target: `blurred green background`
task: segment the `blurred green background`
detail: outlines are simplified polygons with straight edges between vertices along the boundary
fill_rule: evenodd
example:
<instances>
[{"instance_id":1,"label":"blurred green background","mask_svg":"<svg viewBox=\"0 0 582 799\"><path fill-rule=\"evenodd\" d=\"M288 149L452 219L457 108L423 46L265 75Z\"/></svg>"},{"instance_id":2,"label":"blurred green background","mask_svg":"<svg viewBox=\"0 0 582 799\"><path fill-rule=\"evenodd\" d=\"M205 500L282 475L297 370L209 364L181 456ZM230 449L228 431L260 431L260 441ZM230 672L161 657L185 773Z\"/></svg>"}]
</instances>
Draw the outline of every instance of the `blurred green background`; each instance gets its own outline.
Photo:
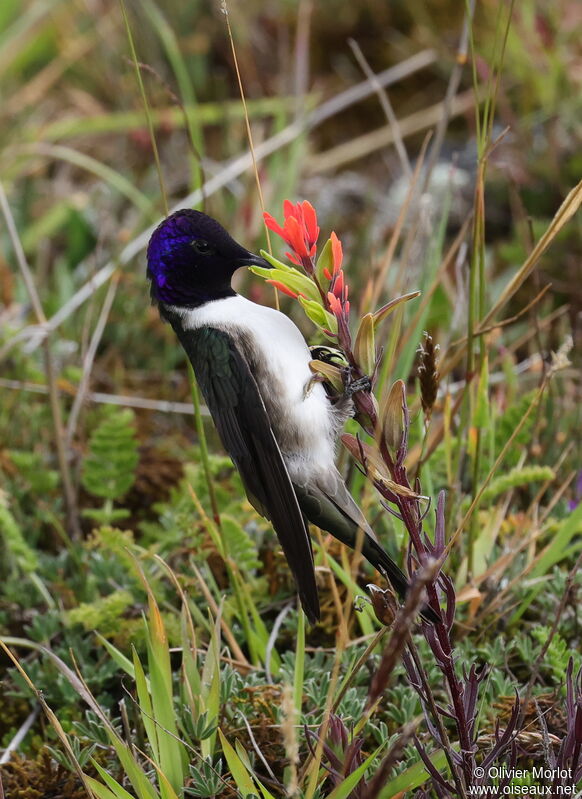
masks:
<instances>
[{"instance_id":1,"label":"blurred green background","mask_svg":"<svg viewBox=\"0 0 582 799\"><path fill-rule=\"evenodd\" d=\"M293 589L268 527L242 499L242 488L210 425L206 425L217 498L228 520L225 535L253 607L265 615L267 627L252 614L242 624L221 550L212 536L211 508L191 406L191 390L182 351L150 303L144 265L148 231L165 213L156 160L128 36L131 30L169 207L192 203L216 217L248 248L266 247L266 238L226 16L219 2L126 2L125 6L106 0L4 0L0 5L0 177L51 336L48 348L52 379L47 378L47 351L4 219L0 224L0 636L20 641L23 663L80 747L92 745L97 733L83 717L78 695L36 645L47 644L66 659L73 648L92 691L114 716L123 693L118 669L91 633L95 628L127 654L130 640L143 652L145 636L141 618L146 596L125 547L139 557L160 602L173 646L181 640L176 595L150 558L158 553L172 565L188 590L198 634L205 646L213 633L193 563L217 606L225 594L224 622L254 668L248 682L273 705L264 666L268 629ZM481 308L489 309L518 270L582 171L582 6L578 0L521 0L513 6L488 0L476 3L470 36L464 37L465 4L440 0L398 2L321 0L230 1L228 18L246 100L265 208L280 219L283 199L308 199L315 206L325 238L333 228L343 241L354 310L362 313L403 292L423 289L423 305L411 303L384 336L385 359L379 395L396 377L407 381L413 418L411 445L427 493L448 489L448 521L452 532L530 404L555 352L573 337L572 365L561 372L515 442L474 518L474 585L467 585L467 545L463 538L448 564L472 630L456 629L463 664L475 651L496 669L483 704L506 703L516 681L523 687L546 638L579 548L579 522L566 523L579 504L580 357L582 297L580 219L572 219L498 318L519 317L507 327L491 331L476 349L478 375L458 406L467 371L464 359L447 372L431 423L425 429L419 408L416 351L427 329L440 347L441 363L450 363L468 326L471 264L481 263ZM579 621L570 602L535 687L560 702L567 652L579 648ZM6 745L29 711L30 691L12 669L0 689L0 743ZM394 556L405 557L403 530L382 512L364 479L349 466L350 484ZM419 712L416 696L401 684L365 739L369 747ZM43 784L43 743L57 745L53 731L37 723L24 748L28 785ZM307 656L305 714L324 709L317 675L331 663L325 650ZM322 585L323 625L310 636L313 647L333 647L339 618L328 582ZM334 554L342 600L367 584L362 564L350 583L338 548L328 542L317 548L319 567ZM273 655L272 674L292 675L297 620L291 613L281 627L280 655ZM221 684L257 724L277 722L248 698L243 678L224 672ZM432 177L414 194L405 220L400 216L423 144ZM361 714L367 686L361 674L340 710L351 724ZM255 278L240 275L237 286L256 302L274 304L273 290ZM350 647L375 629L371 612L349 616ZM314 344L313 329L295 304L281 296L281 304ZM477 198L484 187L483 240L471 235ZM60 457L65 458L76 520L67 517ZM280 743L265 740L275 769L284 769ZM489 140L483 129L483 115L493 94L496 99ZM51 386L59 390L60 429L48 398ZM384 90L364 84L370 70L383 80ZM478 155L493 141L484 170L479 172ZM539 562L540 553L554 540L561 543ZM241 725L224 711L225 730ZM416 763L411 747L402 766Z\"/></svg>"}]
</instances>

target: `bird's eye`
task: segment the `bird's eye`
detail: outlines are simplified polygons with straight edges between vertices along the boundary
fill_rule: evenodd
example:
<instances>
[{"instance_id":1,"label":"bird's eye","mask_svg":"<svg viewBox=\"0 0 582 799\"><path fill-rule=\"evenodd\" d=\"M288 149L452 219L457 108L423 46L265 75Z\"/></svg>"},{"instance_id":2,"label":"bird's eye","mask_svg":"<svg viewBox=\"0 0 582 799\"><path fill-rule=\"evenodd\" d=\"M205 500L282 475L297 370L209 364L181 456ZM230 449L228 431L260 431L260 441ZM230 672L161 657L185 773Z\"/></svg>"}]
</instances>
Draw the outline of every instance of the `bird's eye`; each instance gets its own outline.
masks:
<instances>
[{"instance_id":1,"label":"bird's eye","mask_svg":"<svg viewBox=\"0 0 582 799\"><path fill-rule=\"evenodd\" d=\"M215 252L214 247L205 240L201 239L195 239L191 241L191 245L196 252L202 255L207 255L211 254Z\"/></svg>"}]
</instances>

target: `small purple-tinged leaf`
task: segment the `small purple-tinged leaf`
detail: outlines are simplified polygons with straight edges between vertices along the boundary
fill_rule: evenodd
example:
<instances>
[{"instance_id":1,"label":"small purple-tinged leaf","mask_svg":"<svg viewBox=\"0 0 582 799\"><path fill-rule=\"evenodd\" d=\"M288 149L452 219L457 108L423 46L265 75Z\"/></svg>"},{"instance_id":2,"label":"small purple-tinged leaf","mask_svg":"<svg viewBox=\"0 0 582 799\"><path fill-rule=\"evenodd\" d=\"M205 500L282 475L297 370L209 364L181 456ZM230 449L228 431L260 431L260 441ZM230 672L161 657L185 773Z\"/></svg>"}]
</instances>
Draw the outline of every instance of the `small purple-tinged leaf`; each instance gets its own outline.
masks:
<instances>
[{"instance_id":1,"label":"small purple-tinged leaf","mask_svg":"<svg viewBox=\"0 0 582 799\"><path fill-rule=\"evenodd\" d=\"M401 296L394 299L389 302L373 313L374 320L374 324L377 325L385 319L400 305L420 295L421 291L416 291Z\"/></svg>"},{"instance_id":2,"label":"small purple-tinged leaf","mask_svg":"<svg viewBox=\"0 0 582 799\"><path fill-rule=\"evenodd\" d=\"M403 409L406 402L405 391L405 386L403 380L397 380L392 386L384 404L380 416L381 434L383 442L388 450L393 461L397 460L398 452L401 448L405 437L405 422Z\"/></svg>"},{"instance_id":3,"label":"small purple-tinged leaf","mask_svg":"<svg viewBox=\"0 0 582 799\"><path fill-rule=\"evenodd\" d=\"M369 313L362 317L356 336L354 346L354 355L356 362L361 368L365 375L373 375L376 365L376 354L375 341L374 322L373 315Z\"/></svg>"},{"instance_id":4,"label":"small purple-tinged leaf","mask_svg":"<svg viewBox=\"0 0 582 799\"><path fill-rule=\"evenodd\" d=\"M426 769L434 781L443 788L453 794L455 793L455 787L446 780L434 766L428 754L423 746L417 736L415 736L414 741L417 751L421 758Z\"/></svg>"}]
</instances>

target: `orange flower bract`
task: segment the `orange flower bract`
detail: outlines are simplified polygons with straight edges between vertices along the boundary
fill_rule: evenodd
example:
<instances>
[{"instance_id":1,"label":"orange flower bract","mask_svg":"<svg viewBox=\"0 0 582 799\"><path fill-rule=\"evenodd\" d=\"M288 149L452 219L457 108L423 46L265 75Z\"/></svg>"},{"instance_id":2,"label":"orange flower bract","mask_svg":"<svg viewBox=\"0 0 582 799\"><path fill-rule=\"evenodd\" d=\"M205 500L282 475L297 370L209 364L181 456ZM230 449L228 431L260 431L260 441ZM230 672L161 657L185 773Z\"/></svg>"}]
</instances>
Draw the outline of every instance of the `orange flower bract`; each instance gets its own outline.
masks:
<instances>
[{"instance_id":1,"label":"orange flower bract","mask_svg":"<svg viewBox=\"0 0 582 799\"><path fill-rule=\"evenodd\" d=\"M265 225L282 238L291 248L296 257L300 259L312 259L315 255L319 229L315 210L309 202L305 201L295 204L286 199L283 206L284 216L284 222L282 227L270 213L264 213Z\"/></svg>"}]
</instances>

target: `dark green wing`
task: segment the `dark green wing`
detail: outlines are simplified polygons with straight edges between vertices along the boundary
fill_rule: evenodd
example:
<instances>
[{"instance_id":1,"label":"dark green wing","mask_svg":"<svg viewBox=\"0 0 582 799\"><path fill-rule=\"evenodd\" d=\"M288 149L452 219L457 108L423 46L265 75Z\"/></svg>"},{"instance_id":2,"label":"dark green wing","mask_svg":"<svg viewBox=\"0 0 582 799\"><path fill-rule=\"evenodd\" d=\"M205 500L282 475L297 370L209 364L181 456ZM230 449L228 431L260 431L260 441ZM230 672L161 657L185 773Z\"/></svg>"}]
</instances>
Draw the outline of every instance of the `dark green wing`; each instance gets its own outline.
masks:
<instances>
[{"instance_id":1,"label":"dark green wing","mask_svg":"<svg viewBox=\"0 0 582 799\"><path fill-rule=\"evenodd\" d=\"M296 582L302 605L312 624L319 618L319 602L315 579L313 556L308 531L257 384L246 361L230 335L215 328L205 327L194 330L183 330L176 325L175 330L193 366L198 383L203 394L223 444L239 471L250 499L258 510L272 522Z\"/></svg>"},{"instance_id":2,"label":"dark green wing","mask_svg":"<svg viewBox=\"0 0 582 799\"><path fill-rule=\"evenodd\" d=\"M325 489L315 484L294 487L302 510L309 521L330 533L336 538L354 550L361 534L361 553L375 568L386 576L401 599L405 599L409 584L407 577L376 540L373 533L361 511L349 493L341 477L338 472L333 489L329 486ZM441 619L430 606L424 606L420 615L427 621L435 623Z\"/></svg>"},{"instance_id":3,"label":"dark green wing","mask_svg":"<svg viewBox=\"0 0 582 799\"><path fill-rule=\"evenodd\" d=\"M405 597L408 586L408 580L402 571L377 542L362 513L338 475L337 487L333 493L327 492L317 485L295 486L295 491L304 514L312 523L327 531L352 549L356 547L359 531L362 530L361 553L377 569L386 574L395 590L401 598Z\"/></svg>"}]
</instances>

